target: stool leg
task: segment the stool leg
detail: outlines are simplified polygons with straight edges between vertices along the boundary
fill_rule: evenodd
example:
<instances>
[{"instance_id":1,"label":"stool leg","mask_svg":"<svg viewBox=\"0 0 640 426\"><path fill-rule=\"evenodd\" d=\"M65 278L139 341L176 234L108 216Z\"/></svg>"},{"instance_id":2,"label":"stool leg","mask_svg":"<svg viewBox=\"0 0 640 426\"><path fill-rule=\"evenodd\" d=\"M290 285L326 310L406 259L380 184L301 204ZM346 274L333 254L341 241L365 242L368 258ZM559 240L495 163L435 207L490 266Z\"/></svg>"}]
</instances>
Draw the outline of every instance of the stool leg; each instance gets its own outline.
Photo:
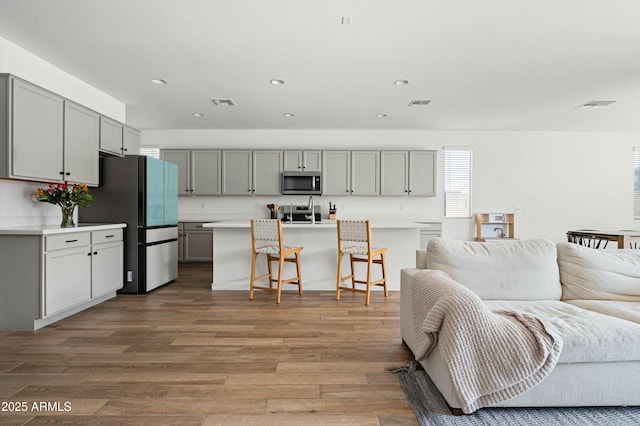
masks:
<instances>
[{"instance_id":1,"label":"stool leg","mask_svg":"<svg viewBox=\"0 0 640 426\"><path fill-rule=\"evenodd\" d=\"M253 296L255 279L255 272L256 266L257 254L254 250L252 254L251 274L250 279L250 281L249 300L253 300Z\"/></svg>"},{"instance_id":2,"label":"stool leg","mask_svg":"<svg viewBox=\"0 0 640 426\"><path fill-rule=\"evenodd\" d=\"M278 272L277 293L277 299L275 303L280 304L281 299L282 279L283 267L284 263L284 259L281 254L279 259L278 268Z\"/></svg>"},{"instance_id":3,"label":"stool leg","mask_svg":"<svg viewBox=\"0 0 640 426\"><path fill-rule=\"evenodd\" d=\"M388 295L387 283L386 274L386 268L385 253L381 254L381 260L382 276L384 287L383 285L384 292L384 296L387 297Z\"/></svg>"},{"instance_id":4,"label":"stool leg","mask_svg":"<svg viewBox=\"0 0 640 426\"><path fill-rule=\"evenodd\" d=\"M268 276L269 288L273 288L272 268L272 263L273 259L271 255L269 254L267 254L267 264Z\"/></svg>"},{"instance_id":5,"label":"stool leg","mask_svg":"<svg viewBox=\"0 0 640 426\"><path fill-rule=\"evenodd\" d=\"M354 256L352 255L350 255L350 260L351 274L351 278L352 288L356 289L355 288L355 277L354 260Z\"/></svg>"},{"instance_id":6,"label":"stool leg","mask_svg":"<svg viewBox=\"0 0 640 426\"><path fill-rule=\"evenodd\" d=\"M300 257L300 253L296 251L295 255L296 261L296 268L298 284L298 291L299 295L302 295L302 283L301 274Z\"/></svg>"},{"instance_id":7,"label":"stool leg","mask_svg":"<svg viewBox=\"0 0 640 426\"><path fill-rule=\"evenodd\" d=\"M340 289L342 274L342 265L343 255L341 251L338 252L337 274L336 295L336 300L340 300Z\"/></svg>"},{"instance_id":8,"label":"stool leg","mask_svg":"<svg viewBox=\"0 0 640 426\"><path fill-rule=\"evenodd\" d=\"M367 271L366 292L366 296L365 305L369 307L370 297L371 281L372 263L372 259L369 253L367 264Z\"/></svg>"}]
</instances>

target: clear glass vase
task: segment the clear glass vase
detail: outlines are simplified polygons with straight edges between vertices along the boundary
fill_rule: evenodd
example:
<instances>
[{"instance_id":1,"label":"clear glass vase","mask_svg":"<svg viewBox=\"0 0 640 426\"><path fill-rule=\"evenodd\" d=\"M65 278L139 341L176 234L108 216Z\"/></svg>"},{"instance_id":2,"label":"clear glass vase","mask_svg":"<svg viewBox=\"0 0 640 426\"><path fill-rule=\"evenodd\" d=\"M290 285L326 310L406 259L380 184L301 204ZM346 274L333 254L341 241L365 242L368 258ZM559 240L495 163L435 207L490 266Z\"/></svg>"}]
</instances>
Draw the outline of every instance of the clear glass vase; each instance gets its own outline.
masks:
<instances>
[{"instance_id":1,"label":"clear glass vase","mask_svg":"<svg viewBox=\"0 0 640 426\"><path fill-rule=\"evenodd\" d=\"M61 205L62 218L61 227L71 227L75 226L74 220L73 216L76 205Z\"/></svg>"}]
</instances>

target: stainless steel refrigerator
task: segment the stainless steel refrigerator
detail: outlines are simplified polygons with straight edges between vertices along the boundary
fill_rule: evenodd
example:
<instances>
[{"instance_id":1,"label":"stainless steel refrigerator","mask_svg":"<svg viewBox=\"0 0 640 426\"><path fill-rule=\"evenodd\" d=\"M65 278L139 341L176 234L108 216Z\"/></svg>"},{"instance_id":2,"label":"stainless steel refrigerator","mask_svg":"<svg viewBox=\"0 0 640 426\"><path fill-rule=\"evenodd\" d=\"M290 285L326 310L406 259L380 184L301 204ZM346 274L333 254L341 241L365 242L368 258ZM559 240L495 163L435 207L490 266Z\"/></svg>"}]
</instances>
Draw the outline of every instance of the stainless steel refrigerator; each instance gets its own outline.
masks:
<instances>
[{"instance_id":1,"label":"stainless steel refrigerator","mask_svg":"<svg viewBox=\"0 0 640 426\"><path fill-rule=\"evenodd\" d=\"M121 293L146 293L177 278L178 272L178 168L176 164L145 156L127 156L123 158L117 157L100 158L100 186L90 191L97 197L90 206L79 209L79 222L94 222L127 223L124 241L124 286Z\"/></svg>"}]
</instances>

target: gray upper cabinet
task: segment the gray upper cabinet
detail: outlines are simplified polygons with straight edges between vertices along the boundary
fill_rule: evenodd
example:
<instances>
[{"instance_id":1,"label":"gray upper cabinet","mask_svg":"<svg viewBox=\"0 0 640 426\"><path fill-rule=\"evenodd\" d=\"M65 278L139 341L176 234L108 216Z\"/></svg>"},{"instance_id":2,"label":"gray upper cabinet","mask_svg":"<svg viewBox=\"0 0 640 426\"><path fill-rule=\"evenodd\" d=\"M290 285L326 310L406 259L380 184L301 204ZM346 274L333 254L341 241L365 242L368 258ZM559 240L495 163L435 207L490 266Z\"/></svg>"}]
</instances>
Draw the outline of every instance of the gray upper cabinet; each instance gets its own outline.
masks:
<instances>
[{"instance_id":1,"label":"gray upper cabinet","mask_svg":"<svg viewBox=\"0 0 640 426\"><path fill-rule=\"evenodd\" d=\"M437 151L433 150L429 151L409 151L409 195L414 196L435 196L437 193L436 184L437 186Z\"/></svg>"},{"instance_id":2,"label":"gray upper cabinet","mask_svg":"<svg viewBox=\"0 0 640 426\"><path fill-rule=\"evenodd\" d=\"M63 133L64 101L62 97L22 80L3 74L1 91L2 97L0 109L3 130L0 136L0 145L6 154L1 170L3 176L20 179L55 182L64 180L63 161Z\"/></svg>"},{"instance_id":3,"label":"gray upper cabinet","mask_svg":"<svg viewBox=\"0 0 640 426\"><path fill-rule=\"evenodd\" d=\"M278 150L263 150L259 151L253 151L252 186L252 191L253 195L281 195L281 176L283 169L283 152Z\"/></svg>"},{"instance_id":4,"label":"gray upper cabinet","mask_svg":"<svg viewBox=\"0 0 640 426\"><path fill-rule=\"evenodd\" d=\"M322 163L323 167L322 176L322 189L323 195L335 195L342 196L349 195L351 190L351 155L350 151L322 151Z\"/></svg>"},{"instance_id":5,"label":"gray upper cabinet","mask_svg":"<svg viewBox=\"0 0 640 426\"><path fill-rule=\"evenodd\" d=\"M140 131L137 130L128 126L124 126L123 135L123 155L139 155L141 142L140 137Z\"/></svg>"},{"instance_id":6,"label":"gray upper cabinet","mask_svg":"<svg viewBox=\"0 0 640 426\"><path fill-rule=\"evenodd\" d=\"M90 185L99 186L99 157L98 153L99 145L100 116L96 112L70 101L65 101L64 106L65 115L64 122L64 179L73 182L82 182Z\"/></svg>"},{"instance_id":7,"label":"gray upper cabinet","mask_svg":"<svg viewBox=\"0 0 640 426\"><path fill-rule=\"evenodd\" d=\"M191 191L189 175L189 164L190 150L161 150L161 157L163 160L171 162L178 165L178 195L189 195Z\"/></svg>"},{"instance_id":8,"label":"gray upper cabinet","mask_svg":"<svg viewBox=\"0 0 640 426\"><path fill-rule=\"evenodd\" d=\"M322 152L318 150L314 151L286 150L284 153L284 171L297 171L320 172L322 171Z\"/></svg>"},{"instance_id":9,"label":"gray upper cabinet","mask_svg":"<svg viewBox=\"0 0 640 426\"><path fill-rule=\"evenodd\" d=\"M100 130L100 151L119 156L123 156L123 124L102 115L101 119Z\"/></svg>"},{"instance_id":10,"label":"gray upper cabinet","mask_svg":"<svg viewBox=\"0 0 640 426\"><path fill-rule=\"evenodd\" d=\"M375 196L380 194L380 181L379 177L380 165L379 161L380 155L379 151L351 151L351 195L356 195Z\"/></svg>"},{"instance_id":11,"label":"gray upper cabinet","mask_svg":"<svg viewBox=\"0 0 640 426\"><path fill-rule=\"evenodd\" d=\"M222 194L227 195L252 195L253 191L252 184L252 150L222 150Z\"/></svg>"},{"instance_id":12,"label":"gray upper cabinet","mask_svg":"<svg viewBox=\"0 0 640 426\"><path fill-rule=\"evenodd\" d=\"M221 151L217 150L162 150L161 155L162 159L174 163L178 165L178 195L217 195L221 194Z\"/></svg>"},{"instance_id":13,"label":"gray upper cabinet","mask_svg":"<svg viewBox=\"0 0 640 426\"><path fill-rule=\"evenodd\" d=\"M381 195L390 196L405 195L409 194L408 178L409 164L409 153L406 151L381 151Z\"/></svg>"}]
</instances>

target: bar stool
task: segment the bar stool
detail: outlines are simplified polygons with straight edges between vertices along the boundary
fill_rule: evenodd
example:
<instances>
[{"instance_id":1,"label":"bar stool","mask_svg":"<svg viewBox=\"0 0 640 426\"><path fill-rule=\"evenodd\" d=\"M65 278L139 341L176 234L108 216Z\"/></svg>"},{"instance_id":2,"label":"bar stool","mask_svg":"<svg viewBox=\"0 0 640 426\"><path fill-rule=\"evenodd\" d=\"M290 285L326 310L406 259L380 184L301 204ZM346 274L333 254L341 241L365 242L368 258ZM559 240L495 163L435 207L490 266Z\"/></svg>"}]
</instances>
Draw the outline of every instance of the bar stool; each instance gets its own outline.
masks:
<instances>
[{"instance_id":1,"label":"bar stool","mask_svg":"<svg viewBox=\"0 0 640 426\"><path fill-rule=\"evenodd\" d=\"M249 299L253 301L253 295L254 289L258 289L275 292L277 293L276 299L276 303L280 304L281 298L281 290L283 284L294 284L298 286L298 294L302 295L302 285L300 269L300 253L303 247L287 247L283 245L282 228L281 221L276 219L251 219L251 226L252 248L252 258ZM255 276L256 270L256 262L259 254L265 254L267 258L267 264L268 272L258 277ZM286 280L282 280L283 267L285 262L291 262L296 264L296 270L297 276ZM271 262L278 261L278 275L277 279L273 278ZM255 281L267 279L269 283L269 287L255 285ZM267 245L259 246L260 242L267 242ZM277 283L277 287L273 287L273 283Z\"/></svg>"},{"instance_id":2,"label":"bar stool","mask_svg":"<svg viewBox=\"0 0 640 426\"><path fill-rule=\"evenodd\" d=\"M374 248L371 244L371 232L369 220L362 221L348 220L337 220L338 246L338 260L336 294L336 300L340 300L340 290L364 293L366 294L365 305L369 306L370 298L370 291L372 286L380 286L384 288L384 296L387 297L388 293L387 289L385 256L388 248ZM366 281L356 279L354 265L359 262L367 263L367 274ZM342 276L342 263L344 254L349 256L351 271L350 275ZM377 264L381 266L382 279L372 281L372 264ZM351 287L342 286L343 281L351 279ZM356 288L356 284L366 284L366 289L362 289ZM343 245L346 243L360 243L353 245Z\"/></svg>"}]
</instances>

